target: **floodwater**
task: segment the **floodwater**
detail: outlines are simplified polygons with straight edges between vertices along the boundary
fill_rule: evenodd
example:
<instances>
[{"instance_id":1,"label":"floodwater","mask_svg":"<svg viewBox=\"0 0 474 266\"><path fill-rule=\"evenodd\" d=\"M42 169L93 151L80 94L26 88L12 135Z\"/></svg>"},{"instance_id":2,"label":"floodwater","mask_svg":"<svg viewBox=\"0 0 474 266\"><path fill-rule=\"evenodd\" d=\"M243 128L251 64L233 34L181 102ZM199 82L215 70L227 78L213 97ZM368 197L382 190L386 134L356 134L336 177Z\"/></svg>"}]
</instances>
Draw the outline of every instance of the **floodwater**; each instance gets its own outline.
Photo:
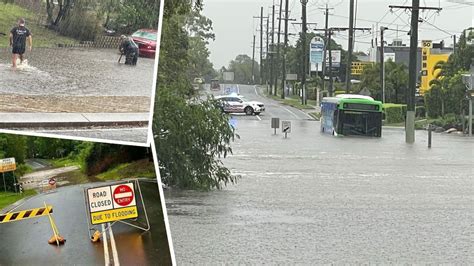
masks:
<instances>
[{"instance_id":1,"label":"floodwater","mask_svg":"<svg viewBox=\"0 0 474 266\"><path fill-rule=\"evenodd\" d=\"M140 185L151 230L145 231L117 222L112 227L113 231L107 234L107 245L103 237L99 243L92 243L89 238L88 223L83 188L88 187L106 185L105 183L93 183L61 187L52 192L40 194L28 200L18 207L17 210L25 210L44 206L45 202L53 207L53 216L60 234L66 239L66 243L59 247L46 243L53 233L47 217L40 217L2 224L0 226L0 233L2 237L0 244L0 265L120 265L171 265L171 258L157 183L152 180L140 180ZM142 202L137 196L138 220L130 223L144 227L146 220ZM100 229L100 226L96 226L93 230ZM114 241L110 241L113 233Z\"/></svg>"},{"instance_id":2,"label":"floodwater","mask_svg":"<svg viewBox=\"0 0 474 266\"><path fill-rule=\"evenodd\" d=\"M241 176L237 184L231 185L220 191L204 192L169 190L165 193L176 257L179 264L236 263L260 264L264 262L273 264L346 263L437 263L474 264L474 140L466 137L440 134L433 135L433 148L427 149L427 131L417 131L415 145L405 145L403 129L383 129L383 138L336 137L319 134L319 122L298 120L292 121L292 132L286 140L282 134L272 135L269 120L252 121L238 120L237 131L241 138L233 144L234 154L223 161L235 175Z\"/></svg>"},{"instance_id":3,"label":"floodwater","mask_svg":"<svg viewBox=\"0 0 474 266\"><path fill-rule=\"evenodd\" d=\"M29 65L21 66L14 71L11 67L11 53L5 48L0 50L0 94L42 95L75 96L147 96L151 98L154 72L154 59L139 58L137 66L123 65L124 58L121 59L122 64L118 64L119 55L118 50L111 49L75 48L33 48L32 52L25 54Z\"/></svg>"}]
</instances>

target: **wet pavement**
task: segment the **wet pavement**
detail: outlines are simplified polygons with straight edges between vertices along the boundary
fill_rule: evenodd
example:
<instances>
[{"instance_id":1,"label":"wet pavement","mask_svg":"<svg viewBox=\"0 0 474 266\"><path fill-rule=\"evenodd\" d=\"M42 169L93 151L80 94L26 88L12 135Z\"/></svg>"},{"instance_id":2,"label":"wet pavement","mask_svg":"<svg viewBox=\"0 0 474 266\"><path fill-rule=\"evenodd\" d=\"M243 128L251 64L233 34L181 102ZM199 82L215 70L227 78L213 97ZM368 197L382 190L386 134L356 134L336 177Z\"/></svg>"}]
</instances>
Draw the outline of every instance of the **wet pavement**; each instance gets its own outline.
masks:
<instances>
[{"instance_id":1,"label":"wet pavement","mask_svg":"<svg viewBox=\"0 0 474 266\"><path fill-rule=\"evenodd\" d=\"M11 55L7 49L0 49L0 94L6 94L13 93L23 95L100 96L144 96L151 97L154 69L154 59L140 58L137 66L133 67L118 63L119 54L118 50L108 49L50 48L34 48L32 52L26 54L28 66L13 70L10 65Z\"/></svg>"},{"instance_id":2,"label":"wet pavement","mask_svg":"<svg viewBox=\"0 0 474 266\"><path fill-rule=\"evenodd\" d=\"M178 264L238 263L259 264L265 262L273 264L344 263L416 263L420 264L435 263L474 264L474 139L446 134L433 134L433 148L427 149L427 131L416 131L416 144L406 145L403 129L384 128L382 138L336 137L319 133L320 122L297 118L277 105L272 107L268 107L267 113L274 113L292 121L292 132L286 140L280 132L273 136L269 120L237 116L237 133L242 137L233 144L234 154L223 161L235 175L242 175L237 184L229 185L221 191L204 192L169 190L165 192L171 231ZM254 96L253 87L241 87L242 94L249 98Z\"/></svg>"},{"instance_id":3,"label":"wet pavement","mask_svg":"<svg viewBox=\"0 0 474 266\"><path fill-rule=\"evenodd\" d=\"M148 127L126 127L104 128L96 128L92 127L90 128L82 128L70 129L66 128L40 129L35 130L35 132L43 134L50 134L74 137L76 138L99 139L105 141L116 143L121 142L135 143L136 145L145 146L148 138Z\"/></svg>"},{"instance_id":4,"label":"wet pavement","mask_svg":"<svg viewBox=\"0 0 474 266\"><path fill-rule=\"evenodd\" d=\"M106 258L124 265L170 265L171 261L158 189L156 182L146 180L140 182L148 216L150 220L151 230L147 232L116 222L112 227L114 241L110 239L111 235L107 233L107 253L103 241L94 244L89 240L87 221L84 203L83 187L93 185L91 184L62 187L52 192L33 197L16 209L20 210L39 207L47 203L53 206L53 216L60 233L67 240L65 245L59 247L46 243L53 233L47 217L34 218L10 223L0 224L0 233L2 237L0 243L0 265L103 265L107 262ZM143 222L143 210L139 204L139 222ZM104 183L93 183L95 187ZM114 248L117 256L115 261Z\"/></svg>"}]
</instances>

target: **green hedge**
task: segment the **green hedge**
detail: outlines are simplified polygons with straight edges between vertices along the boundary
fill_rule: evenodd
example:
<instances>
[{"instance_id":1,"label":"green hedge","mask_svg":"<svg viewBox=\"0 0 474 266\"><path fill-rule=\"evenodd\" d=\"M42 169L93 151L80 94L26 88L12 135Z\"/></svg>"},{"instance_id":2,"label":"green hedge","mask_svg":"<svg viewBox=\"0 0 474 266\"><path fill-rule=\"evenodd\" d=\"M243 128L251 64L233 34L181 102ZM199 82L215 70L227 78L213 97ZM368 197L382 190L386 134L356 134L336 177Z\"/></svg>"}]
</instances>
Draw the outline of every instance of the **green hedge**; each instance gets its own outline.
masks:
<instances>
[{"instance_id":1,"label":"green hedge","mask_svg":"<svg viewBox=\"0 0 474 266\"><path fill-rule=\"evenodd\" d=\"M407 106L405 104L401 104L385 103L387 104L383 104L384 114L385 123L389 124L405 122L405 118L407 110ZM423 106L417 106L416 109L415 113L416 117L424 117L425 115L425 107Z\"/></svg>"},{"instance_id":2,"label":"green hedge","mask_svg":"<svg viewBox=\"0 0 474 266\"><path fill-rule=\"evenodd\" d=\"M385 117L385 122L389 124L396 123L400 123L405 121L406 107L406 105L402 104L396 104L386 103L388 104L383 104L384 113Z\"/></svg>"}]
</instances>

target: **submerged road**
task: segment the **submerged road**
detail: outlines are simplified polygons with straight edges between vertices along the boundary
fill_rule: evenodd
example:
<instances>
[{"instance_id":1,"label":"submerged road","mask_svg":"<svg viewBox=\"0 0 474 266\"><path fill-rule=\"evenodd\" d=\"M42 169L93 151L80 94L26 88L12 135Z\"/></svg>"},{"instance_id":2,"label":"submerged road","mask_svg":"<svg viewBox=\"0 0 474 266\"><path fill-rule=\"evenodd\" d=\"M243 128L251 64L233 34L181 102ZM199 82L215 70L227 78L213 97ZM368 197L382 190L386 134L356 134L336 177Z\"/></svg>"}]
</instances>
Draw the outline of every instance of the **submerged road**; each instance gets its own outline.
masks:
<instances>
[{"instance_id":1,"label":"submerged road","mask_svg":"<svg viewBox=\"0 0 474 266\"><path fill-rule=\"evenodd\" d=\"M170 254L158 189L156 181L142 180L140 184L150 222L151 230L147 232L119 223L114 224L111 231L99 243L92 243L89 238L86 212L84 202L83 187L104 185L104 183L97 183L62 187L53 192L37 195L15 209L20 210L41 207L46 203L53 206L53 216L60 233L67 240L65 245L59 247L46 243L52 235L52 230L47 217L41 217L8 223L0 224L0 265L130 265L171 265ZM139 217L138 222L144 223L143 209L139 203Z\"/></svg>"},{"instance_id":2,"label":"submerged road","mask_svg":"<svg viewBox=\"0 0 474 266\"><path fill-rule=\"evenodd\" d=\"M474 264L474 238L474 183L473 176L474 140L466 137L441 134L433 134L433 148L427 149L427 131L416 131L416 144L406 145L403 129L383 128L382 138L335 137L321 134L319 122L295 117L292 121L292 132L286 140L281 133L273 135L269 120L237 116L237 132L240 136L233 145L234 154L224 160L224 164L236 175L242 176L236 184L231 184L220 191L201 192L172 190L165 192L171 231L178 264L212 264L233 263L260 264L264 262L271 264L378 263L413 263L424 264L431 263ZM284 117L285 111L269 100L262 100L269 108L269 112L276 113L285 119L291 119L291 113ZM248 98L253 97L251 87L241 86L241 91Z\"/></svg>"}]
</instances>

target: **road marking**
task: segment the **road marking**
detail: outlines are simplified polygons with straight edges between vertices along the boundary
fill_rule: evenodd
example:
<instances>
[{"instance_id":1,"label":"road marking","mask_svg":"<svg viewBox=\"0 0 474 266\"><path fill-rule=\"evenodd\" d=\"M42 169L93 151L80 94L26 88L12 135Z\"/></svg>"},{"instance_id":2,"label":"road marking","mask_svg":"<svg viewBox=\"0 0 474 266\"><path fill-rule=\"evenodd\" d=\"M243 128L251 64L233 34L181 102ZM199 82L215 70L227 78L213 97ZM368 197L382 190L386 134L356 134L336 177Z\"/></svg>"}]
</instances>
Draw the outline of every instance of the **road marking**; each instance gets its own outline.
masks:
<instances>
[{"instance_id":1,"label":"road marking","mask_svg":"<svg viewBox=\"0 0 474 266\"><path fill-rule=\"evenodd\" d=\"M259 115L256 115L257 118L261 121L262 120Z\"/></svg>"},{"instance_id":2,"label":"road marking","mask_svg":"<svg viewBox=\"0 0 474 266\"><path fill-rule=\"evenodd\" d=\"M108 248L107 236L104 225L103 223L101 226L102 227L103 237L104 254L105 264L106 266L110 265L110 260Z\"/></svg>"},{"instance_id":3,"label":"road marking","mask_svg":"<svg viewBox=\"0 0 474 266\"><path fill-rule=\"evenodd\" d=\"M287 108L283 106L280 106L291 114L296 118L299 119L299 118L295 113L291 111Z\"/></svg>"},{"instance_id":4,"label":"road marking","mask_svg":"<svg viewBox=\"0 0 474 266\"><path fill-rule=\"evenodd\" d=\"M305 115L309 118L313 120L314 120L316 119L307 113L299 109L296 109Z\"/></svg>"},{"instance_id":5,"label":"road marking","mask_svg":"<svg viewBox=\"0 0 474 266\"><path fill-rule=\"evenodd\" d=\"M107 223L108 227L109 225L109 230L111 243L112 253L113 255L114 265L118 266L120 265L119 261L118 254L114 237L112 229L112 225L111 227L110 223Z\"/></svg>"}]
</instances>

